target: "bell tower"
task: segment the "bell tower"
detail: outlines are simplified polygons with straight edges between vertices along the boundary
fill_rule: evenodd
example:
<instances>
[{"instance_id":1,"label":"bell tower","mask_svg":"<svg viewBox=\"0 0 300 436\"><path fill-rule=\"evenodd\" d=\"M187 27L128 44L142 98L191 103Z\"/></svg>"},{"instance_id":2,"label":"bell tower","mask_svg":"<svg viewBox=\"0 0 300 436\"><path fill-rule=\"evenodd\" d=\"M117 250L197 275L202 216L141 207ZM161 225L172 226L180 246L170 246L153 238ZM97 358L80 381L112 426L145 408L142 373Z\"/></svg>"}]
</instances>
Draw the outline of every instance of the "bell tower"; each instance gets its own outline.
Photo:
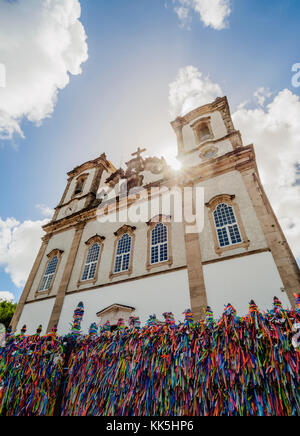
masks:
<instances>
[{"instance_id":1,"label":"bell tower","mask_svg":"<svg viewBox=\"0 0 300 436\"><path fill-rule=\"evenodd\" d=\"M178 157L181 161L184 167L196 166L210 159L219 157L242 146L242 139L239 131L235 130L231 117L227 97L218 98L212 103L198 108L181 117L179 117L171 124L177 136L178 152Z\"/></svg>"},{"instance_id":2,"label":"bell tower","mask_svg":"<svg viewBox=\"0 0 300 436\"><path fill-rule=\"evenodd\" d=\"M254 289L262 289L257 294L257 301L269 294L269 299L280 292L286 304L296 305L294 294L300 292L300 273L299 268L263 187L257 166L254 145L244 145L240 133L234 127L227 98L218 98L212 103L200 107L178 118L171 123L177 137L178 157L182 163L183 171L192 186L205 188L205 231L198 235L201 254L205 288L209 303L218 307L217 299L232 294L232 300L238 301L241 296L241 290L252 284L249 295L254 294ZM258 270L263 264L262 279L254 284L253 278L258 276ZM218 282L217 278L228 274L230 286L226 287L227 280ZM222 295L217 296L217 289L222 289ZM233 278L241 281L233 286ZM254 266L251 273L251 262ZM234 271L238 268L239 274Z\"/></svg>"},{"instance_id":3,"label":"bell tower","mask_svg":"<svg viewBox=\"0 0 300 436\"><path fill-rule=\"evenodd\" d=\"M102 154L99 158L87 162L68 173L68 180L67 185L59 205L56 207L53 221L61 220L69 217L79 212L94 206L97 199L97 193L99 188L104 184L106 179L115 171L115 167L106 159L106 155Z\"/></svg>"}]
</instances>

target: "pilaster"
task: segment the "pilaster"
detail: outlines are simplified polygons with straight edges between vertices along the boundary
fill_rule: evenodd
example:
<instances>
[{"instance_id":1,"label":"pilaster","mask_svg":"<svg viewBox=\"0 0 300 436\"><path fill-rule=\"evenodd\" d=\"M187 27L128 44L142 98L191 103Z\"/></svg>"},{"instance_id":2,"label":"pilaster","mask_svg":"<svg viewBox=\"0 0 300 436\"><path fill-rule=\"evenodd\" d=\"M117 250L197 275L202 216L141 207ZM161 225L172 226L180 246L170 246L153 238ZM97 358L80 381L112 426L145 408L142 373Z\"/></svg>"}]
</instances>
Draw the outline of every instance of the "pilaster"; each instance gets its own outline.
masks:
<instances>
[{"instance_id":1,"label":"pilaster","mask_svg":"<svg viewBox=\"0 0 300 436\"><path fill-rule=\"evenodd\" d=\"M188 273L191 305L191 309L196 320L201 320L204 316L204 310L207 308L208 304L202 264L202 257L200 243L199 233L188 233L187 230L192 224L187 223L185 214L183 209L185 239L186 257ZM187 207L195 213L194 191L194 187L190 186L193 188L191 196L183 195L183 206ZM187 204L188 201L191 204Z\"/></svg>"},{"instance_id":2,"label":"pilaster","mask_svg":"<svg viewBox=\"0 0 300 436\"><path fill-rule=\"evenodd\" d=\"M258 173L255 168L240 170L257 216L272 254L279 273L281 277L286 292L292 306L295 307L296 303L294 293L300 293L300 273L299 268L292 252L275 214L261 183Z\"/></svg>"},{"instance_id":3,"label":"pilaster","mask_svg":"<svg viewBox=\"0 0 300 436\"><path fill-rule=\"evenodd\" d=\"M51 332L52 328L56 325L58 325L66 293L69 283L74 266L75 261L82 236L85 225L85 222L79 222L75 227L75 233L70 251L64 271L63 275L56 298L52 313L50 319L47 330L47 332Z\"/></svg>"}]
</instances>

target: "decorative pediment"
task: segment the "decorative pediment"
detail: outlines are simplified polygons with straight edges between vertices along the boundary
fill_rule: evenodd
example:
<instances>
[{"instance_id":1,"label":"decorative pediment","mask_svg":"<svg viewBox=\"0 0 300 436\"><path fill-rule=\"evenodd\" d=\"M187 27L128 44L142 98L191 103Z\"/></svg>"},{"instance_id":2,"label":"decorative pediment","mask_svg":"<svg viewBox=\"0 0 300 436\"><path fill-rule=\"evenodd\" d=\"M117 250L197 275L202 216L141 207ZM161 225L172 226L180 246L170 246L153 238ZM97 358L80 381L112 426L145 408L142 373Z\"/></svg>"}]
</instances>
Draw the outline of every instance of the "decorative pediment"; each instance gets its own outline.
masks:
<instances>
[{"instance_id":1,"label":"decorative pediment","mask_svg":"<svg viewBox=\"0 0 300 436\"><path fill-rule=\"evenodd\" d=\"M205 206L211 209L214 209L217 204L224 202L228 204L232 204L233 200L235 199L235 195L223 194L213 197L207 204L206 202Z\"/></svg>"},{"instance_id":2,"label":"decorative pediment","mask_svg":"<svg viewBox=\"0 0 300 436\"><path fill-rule=\"evenodd\" d=\"M154 225L160 222L165 223L170 223L172 217L168 215L167 215L160 214L152 218L147 223L148 226Z\"/></svg>"},{"instance_id":3,"label":"decorative pediment","mask_svg":"<svg viewBox=\"0 0 300 436\"><path fill-rule=\"evenodd\" d=\"M153 174L157 175L162 173L167 169L168 169L167 163L163 157L160 159L157 157L150 157L145 160L145 166L144 164L145 170L145 171L149 171Z\"/></svg>"},{"instance_id":4,"label":"decorative pediment","mask_svg":"<svg viewBox=\"0 0 300 436\"><path fill-rule=\"evenodd\" d=\"M46 256L50 259L56 256L58 256L60 258L64 252L64 251L59 249L55 249L53 250Z\"/></svg>"},{"instance_id":5,"label":"decorative pediment","mask_svg":"<svg viewBox=\"0 0 300 436\"><path fill-rule=\"evenodd\" d=\"M143 185L144 177L143 172L146 171L150 172L155 175L163 174L167 173L170 169L167 164L164 158L153 157L149 157L145 159L142 158L141 154L147 150L138 148L137 152L132 154L133 158L126 163L127 168L125 172L122 168L115 172L106 180L106 184L111 188L113 188L119 183L121 179L125 179L127 182L127 192L135 188L142 187Z\"/></svg>"},{"instance_id":6,"label":"decorative pediment","mask_svg":"<svg viewBox=\"0 0 300 436\"><path fill-rule=\"evenodd\" d=\"M100 166L100 165L104 167L107 171L111 172L116 170L115 168L110 161L107 160L106 155L104 152L101 156L94 160L89 161L79 166L78 166L68 173L69 178L71 179L81 174L86 171L93 169Z\"/></svg>"},{"instance_id":7,"label":"decorative pediment","mask_svg":"<svg viewBox=\"0 0 300 436\"><path fill-rule=\"evenodd\" d=\"M123 235L127 233L131 235L133 235L133 234L136 229L136 227L135 226L123 225L122 227L115 232L114 233L115 236L117 237L121 237Z\"/></svg>"},{"instance_id":8,"label":"decorative pediment","mask_svg":"<svg viewBox=\"0 0 300 436\"><path fill-rule=\"evenodd\" d=\"M132 314L135 310L135 308L133 307L127 306L120 304L114 304L97 313L97 316L100 320L100 324L102 325L109 321L111 325L117 325L119 319L124 319L125 323L129 324L129 319Z\"/></svg>"},{"instance_id":9,"label":"decorative pediment","mask_svg":"<svg viewBox=\"0 0 300 436\"><path fill-rule=\"evenodd\" d=\"M85 243L87 246L92 245L93 245L93 244L98 242L98 243L102 244L103 242L106 238L103 236L96 235L92 237L87 241Z\"/></svg>"}]
</instances>

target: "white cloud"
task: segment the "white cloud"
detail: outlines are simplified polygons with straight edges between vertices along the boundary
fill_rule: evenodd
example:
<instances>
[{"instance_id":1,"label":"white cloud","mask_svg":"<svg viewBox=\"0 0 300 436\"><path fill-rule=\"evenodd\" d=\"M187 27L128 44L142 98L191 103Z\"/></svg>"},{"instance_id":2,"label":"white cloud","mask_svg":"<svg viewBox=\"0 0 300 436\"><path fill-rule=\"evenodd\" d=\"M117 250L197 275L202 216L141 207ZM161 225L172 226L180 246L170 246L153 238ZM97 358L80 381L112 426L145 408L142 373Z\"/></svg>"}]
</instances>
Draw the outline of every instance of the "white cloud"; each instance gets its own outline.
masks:
<instances>
[{"instance_id":1,"label":"white cloud","mask_svg":"<svg viewBox=\"0 0 300 436\"><path fill-rule=\"evenodd\" d=\"M175 11L177 14L182 25L185 25L190 22L190 16L192 12L199 14L201 20L205 26L210 27L216 30L222 30L228 26L227 20L231 13L231 0L172 0L175 5Z\"/></svg>"},{"instance_id":2,"label":"white cloud","mask_svg":"<svg viewBox=\"0 0 300 436\"><path fill-rule=\"evenodd\" d=\"M265 189L293 250L296 256L300 258L300 185L296 184L297 176L296 164L300 162L300 98L286 88L276 95L269 105L256 109L239 108L233 116L235 127L241 131L245 144L254 143L260 172Z\"/></svg>"},{"instance_id":3,"label":"white cloud","mask_svg":"<svg viewBox=\"0 0 300 436\"><path fill-rule=\"evenodd\" d=\"M212 82L208 77L204 77L202 73L197 70L194 66L187 66L187 67L180 69L176 78L169 86L169 98L170 114L173 119L180 115L181 116L193 109L197 107L211 102L215 100L215 98L222 95L222 91L219 85Z\"/></svg>"},{"instance_id":4,"label":"white cloud","mask_svg":"<svg viewBox=\"0 0 300 436\"><path fill-rule=\"evenodd\" d=\"M44 119L52 114L57 100L58 90L65 88L69 82L69 74L77 75L81 73L81 64L87 60L87 48L85 31L80 21L81 9L79 0L22 0L14 1L0 0L0 62L6 66L6 88L0 88L0 139L10 139L14 134L23 135L20 125L23 118L38 124Z\"/></svg>"},{"instance_id":5,"label":"white cloud","mask_svg":"<svg viewBox=\"0 0 300 436\"><path fill-rule=\"evenodd\" d=\"M51 218L53 215L54 214L54 210L47 206L42 204L43 205L36 205L36 208L41 211L42 216Z\"/></svg>"},{"instance_id":6,"label":"white cloud","mask_svg":"<svg viewBox=\"0 0 300 436\"><path fill-rule=\"evenodd\" d=\"M254 97L257 102L260 106L264 106L267 99L272 96L272 94L269 89L263 88L265 87L261 87L257 89L258 90L254 93Z\"/></svg>"},{"instance_id":7,"label":"white cloud","mask_svg":"<svg viewBox=\"0 0 300 436\"><path fill-rule=\"evenodd\" d=\"M4 301L13 302L15 297L14 296L11 292L1 292L0 290L0 301Z\"/></svg>"},{"instance_id":8,"label":"white cloud","mask_svg":"<svg viewBox=\"0 0 300 436\"><path fill-rule=\"evenodd\" d=\"M39 221L26 221L21 223L12 218L10 218L4 221L0 217L0 266L4 267L6 273L10 275L12 282L18 287L24 286L41 244L41 238L43 235L42 226L46 224L49 220Z\"/></svg>"},{"instance_id":9,"label":"white cloud","mask_svg":"<svg viewBox=\"0 0 300 436\"><path fill-rule=\"evenodd\" d=\"M264 88L259 88L254 95L258 104L256 109L247 109L248 102L242 103L233 115L233 119L236 129L240 130L243 136L244 144L254 143L258 165L263 183L268 196L290 244L297 258L300 258L300 196L299 169L295 166L300 163L300 98L287 89L281 91L271 99L269 104L265 106L266 98L270 98L273 94ZM169 98L170 110L173 119L201 105L211 102L216 97L222 95L221 88L208 79L204 79L202 74L195 67L189 66L180 70L176 79L170 86Z\"/></svg>"}]
</instances>

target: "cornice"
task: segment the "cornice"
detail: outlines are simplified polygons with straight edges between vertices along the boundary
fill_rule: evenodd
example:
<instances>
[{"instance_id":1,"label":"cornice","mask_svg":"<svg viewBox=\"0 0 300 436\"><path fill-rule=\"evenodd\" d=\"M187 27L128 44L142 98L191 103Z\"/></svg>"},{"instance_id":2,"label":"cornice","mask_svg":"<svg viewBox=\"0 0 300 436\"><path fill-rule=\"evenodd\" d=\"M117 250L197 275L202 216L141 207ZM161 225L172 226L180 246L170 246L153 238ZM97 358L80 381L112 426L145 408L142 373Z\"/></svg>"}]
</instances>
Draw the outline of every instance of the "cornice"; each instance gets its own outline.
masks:
<instances>
[{"instance_id":1,"label":"cornice","mask_svg":"<svg viewBox=\"0 0 300 436\"><path fill-rule=\"evenodd\" d=\"M89 238L89 240L84 243L88 246L89 246L95 243L95 242L99 242L101 245L106 238L103 236L101 236L97 234L97 235L92 236L94 237Z\"/></svg>"},{"instance_id":2,"label":"cornice","mask_svg":"<svg viewBox=\"0 0 300 436\"><path fill-rule=\"evenodd\" d=\"M191 150L180 152L178 156L176 157L179 159L185 156L192 154L201 150L209 145L215 145L219 143L223 142L229 139L230 140L235 137L240 137L240 132L236 130L232 132L231 132L224 136L218 139L210 139L202 143L193 149ZM239 148L241 147L232 146L235 148Z\"/></svg>"},{"instance_id":3,"label":"cornice","mask_svg":"<svg viewBox=\"0 0 300 436\"><path fill-rule=\"evenodd\" d=\"M76 201L78 202L88 197L92 197L96 198L96 195L94 193L90 192L86 194L81 196L71 198L67 203L65 203L58 205L55 209L56 211L62 209L62 208L67 206L71 204Z\"/></svg>"},{"instance_id":4,"label":"cornice","mask_svg":"<svg viewBox=\"0 0 300 436\"><path fill-rule=\"evenodd\" d=\"M207 115L213 112L218 111L225 111L226 115L230 115L230 111L228 101L226 96L221 98L217 98L214 102L200 107L194 110L183 116L179 117L171 123L172 126L175 131L180 127L188 124L195 119L203 115Z\"/></svg>"},{"instance_id":5,"label":"cornice","mask_svg":"<svg viewBox=\"0 0 300 436\"><path fill-rule=\"evenodd\" d=\"M253 145L247 145L236 149L224 155L212 160L207 161L199 165L182 170L180 174L173 177L163 179L155 184L144 186L150 192L151 187L171 187L176 185L182 187L216 177L225 173L235 170L240 172L253 167L257 171L254 148ZM71 229L80 223L84 223L87 221L97 219L98 206L93 206L78 212L68 217L66 217L58 221L50 222L43 227L47 234L52 234ZM131 206L134 202L140 200L138 194L136 200L128 201L128 206ZM115 211L122 206L122 201L116 205ZM108 211L109 214L109 209L107 205Z\"/></svg>"},{"instance_id":6,"label":"cornice","mask_svg":"<svg viewBox=\"0 0 300 436\"><path fill-rule=\"evenodd\" d=\"M47 255L47 256L49 259L53 257L58 256L60 258L64 252L64 251L59 249L55 249L53 250L48 254Z\"/></svg>"},{"instance_id":7,"label":"cornice","mask_svg":"<svg viewBox=\"0 0 300 436\"><path fill-rule=\"evenodd\" d=\"M114 304L104 309L97 313L96 314L97 317L101 317L100 316L110 312L113 311L123 310L124 311L130 312L130 313L136 310L134 307L122 305L123 304Z\"/></svg>"},{"instance_id":8,"label":"cornice","mask_svg":"<svg viewBox=\"0 0 300 436\"><path fill-rule=\"evenodd\" d=\"M106 155L104 152L101 156L93 160L88 161L81 165L76 167L71 171L67 173L69 177L71 179L79 175L84 171L97 167L101 164L107 171L111 172L115 172L117 170L111 162L107 160Z\"/></svg>"},{"instance_id":9,"label":"cornice","mask_svg":"<svg viewBox=\"0 0 300 436\"><path fill-rule=\"evenodd\" d=\"M155 225L159 223L170 223L172 217L168 215L160 214L156 216L150 219L147 223L146 222L147 226L150 226Z\"/></svg>"},{"instance_id":10,"label":"cornice","mask_svg":"<svg viewBox=\"0 0 300 436\"><path fill-rule=\"evenodd\" d=\"M130 226L125 224L115 232L114 231L114 235L117 237L120 237L125 234L128 233L131 235L133 235L136 228L135 226Z\"/></svg>"}]
</instances>

